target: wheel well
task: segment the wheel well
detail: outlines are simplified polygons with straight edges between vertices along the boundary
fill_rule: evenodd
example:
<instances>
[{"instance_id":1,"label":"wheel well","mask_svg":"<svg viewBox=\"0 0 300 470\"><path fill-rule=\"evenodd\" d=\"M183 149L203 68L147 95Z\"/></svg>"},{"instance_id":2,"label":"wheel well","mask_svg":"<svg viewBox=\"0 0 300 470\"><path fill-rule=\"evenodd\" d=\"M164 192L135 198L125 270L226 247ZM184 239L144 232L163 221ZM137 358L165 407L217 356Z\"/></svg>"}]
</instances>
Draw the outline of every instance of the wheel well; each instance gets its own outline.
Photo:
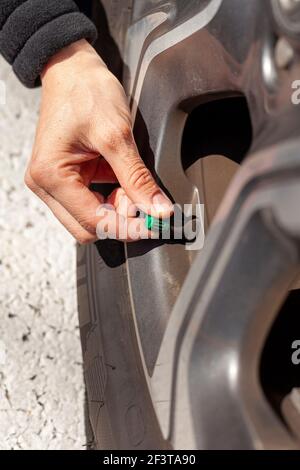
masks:
<instances>
[{"instance_id":1,"label":"wheel well","mask_svg":"<svg viewBox=\"0 0 300 470\"><path fill-rule=\"evenodd\" d=\"M234 97L224 98L215 100L202 104L194 109L188 116L183 134L182 143L182 165L185 170L191 166L195 161L206 156L213 155L222 155L240 164L250 148L252 141L252 125L248 105L245 96L236 96Z\"/></svg>"}]
</instances>

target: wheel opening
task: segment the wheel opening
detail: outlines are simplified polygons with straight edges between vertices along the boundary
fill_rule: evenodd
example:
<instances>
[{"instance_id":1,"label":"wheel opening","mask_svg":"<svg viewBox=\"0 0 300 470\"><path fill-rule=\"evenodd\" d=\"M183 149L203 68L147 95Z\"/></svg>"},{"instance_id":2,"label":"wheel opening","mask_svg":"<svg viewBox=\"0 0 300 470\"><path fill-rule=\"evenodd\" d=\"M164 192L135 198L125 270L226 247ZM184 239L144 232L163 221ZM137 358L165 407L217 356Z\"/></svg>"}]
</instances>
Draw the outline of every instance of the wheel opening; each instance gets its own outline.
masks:
<instances>
[{"instance_id":1,"label":"wheel opening","mask_svg":"<svg viewBox=\"0 0 300 470\"><path fill-rule=\"evenodd\" d=\"M299 314L300 306L300 289L291 290L286 300L282 306L268 336L262 353L260 365L260 382L266 397L271 406L279 417L293 433L300 439L300 318Z\"/></svg>"},{"instance_id":2,"label":"wheel opening","mask_svg":"<svg viewBox=\"0 0 300 470\"><path fill-rule=\"evenodd\" d=\"M201 105L193 110L188 117L183 134L181 153L183 167L188 177L199 189L200 200L204 204L205 212L205 227L209 226L216 212L229 184L242 161L248 152L252 142L252 127L248 105L244 96L237 96L211 101Z\"/></svg>"}]
</instances>

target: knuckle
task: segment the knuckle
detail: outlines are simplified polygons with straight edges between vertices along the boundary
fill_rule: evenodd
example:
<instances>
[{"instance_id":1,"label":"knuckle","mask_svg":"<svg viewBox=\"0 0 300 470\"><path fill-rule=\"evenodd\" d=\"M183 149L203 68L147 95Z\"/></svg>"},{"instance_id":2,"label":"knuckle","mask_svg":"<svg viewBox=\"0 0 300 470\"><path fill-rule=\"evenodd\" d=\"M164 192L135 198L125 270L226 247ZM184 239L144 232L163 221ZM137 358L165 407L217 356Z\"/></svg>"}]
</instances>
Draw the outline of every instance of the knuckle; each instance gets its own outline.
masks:
<instances>
[{"instance_id":1,"label":"knuckle","mask_svg":"<svg viewBox=\"0 0 300 470\"><path fill-rule=\"evenodd\" d=\"M35 161L35 162L32 163L30 167L30 174L32 179L34 183L38 184L39 186L43 186L43 184L46 180L46 177L45 172L42 167L39 163Z\"/></svg>"},{"instance_id":2,"label":"knuckle","mask_svg":"<svg viewBox=\"0 0 300 470\"><path fill-rule=\"evenodd\" d=\"M24 182L27 187L32 191L34 192L36 188L36 185L35 185L30 173L30 171L28 168L24 176Z\"/></svg>"},{"instance_id":3,"label":"knuckle","mask_svg":"<svg viewBox=\"0 0 300 470\"><path fill-rule=\"evenodd\" d=\"M88 235L81 235L76 237L77 241L80 245L87 245L93 243L96 239L96 237L91 235L86 234Z\"/></svg>"},{"instance_id":4,"label":"knuckle","mask_svg":"<svg viewBox=\"0 0 300 470\"><path fill-rule=\"evenodd\" d=\"M83 228L85 232L85 236L90 237L90 239L94 239L96 235L96 228L94 220L93 221L92 217L87 217L89 216L84 217L80 216L82 217L78 217L77 220L82 228Z\"/></svg>"},{"instance_id":5,"label":"knuckle","mask_svg":"<svg viewBox=\"0 0 300 470\"><path fill-rule=\"evenodd\" d=\"M126 123L121 123L110 128L102 138L105 148L110 151L115 151L125 144L128 145L132 143L132 131L130 125Z\"/></svg>"},{"instance_id":6,"label":"knuckle","mask_svg":"<svg viewBox=\"0 0 300 470\"><path fill-rule=\"evenodd\" d=\"M131 127L128 123L124 122L119 126L119 134L121 138L121 140L126 142L127 143L131 143L132 141L132 131Z\"/></svg>"},{"instance_id":7,"label":"knuckle","mask_svg":"<svg viewBox=\"0 0 300 470\"><path fill-rule=\"evenodd\" d=\"M133 165L132 165L129 171L129 177L128 182L130 186L135 188L137 190L142 190L140 189L147 190L151 190L154 188L153 179L150 171L146 168L142 162L139 162Z\"/></svg>"},{"instance_id":8,"label":"knuckle","mask_svg":"<svg viewBox=\"0 0 300 470\"><path fill-rule=\"evenodd\" d=\"M62 177L60 174L59 170L55 164L45 164L37 160L34 160L30 167L30 172L31 178L35 185L51 193L61 184Z\"/></svg>"},{"instance_id":9,"label":"knuckle","mask_svg":"<svg viewBox=\"0 0 300 470\"><path fill-rule=\"evenodd\" d=\"M86 245L86 241L84 236L80 236L78 235L75 237L78 244L81 245Z\"/></svg>"}]
</instances>

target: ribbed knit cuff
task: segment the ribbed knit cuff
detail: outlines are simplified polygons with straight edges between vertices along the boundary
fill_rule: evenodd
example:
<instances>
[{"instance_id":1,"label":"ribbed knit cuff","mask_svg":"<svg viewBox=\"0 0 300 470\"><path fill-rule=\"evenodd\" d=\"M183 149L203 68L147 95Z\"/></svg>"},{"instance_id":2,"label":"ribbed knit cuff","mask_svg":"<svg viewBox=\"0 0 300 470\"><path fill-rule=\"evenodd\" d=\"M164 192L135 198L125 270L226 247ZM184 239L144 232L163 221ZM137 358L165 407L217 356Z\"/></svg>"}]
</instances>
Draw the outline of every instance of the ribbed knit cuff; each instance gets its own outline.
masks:
<instances>
[{"instance_id":1,"label":"ribbed knit cuff","mask_svg":"<svg viewBox=\"0 0 300 470\"><path fill-rule=\"evenodd\" d=\"M83 14L79 12L75 3L71 0L29 0L25 1L11 0L19 5L9 15L2 27L0 34L0 51L6 60L13 65L13 70L24 85L28 87L33 87L39 84L39 78L43 68L51 57L58 51L76 41L84 38L91 42L97 38L97 31L93 23ZM2 18L0 15L0 25Z\"/></svg>"}]
</instances>

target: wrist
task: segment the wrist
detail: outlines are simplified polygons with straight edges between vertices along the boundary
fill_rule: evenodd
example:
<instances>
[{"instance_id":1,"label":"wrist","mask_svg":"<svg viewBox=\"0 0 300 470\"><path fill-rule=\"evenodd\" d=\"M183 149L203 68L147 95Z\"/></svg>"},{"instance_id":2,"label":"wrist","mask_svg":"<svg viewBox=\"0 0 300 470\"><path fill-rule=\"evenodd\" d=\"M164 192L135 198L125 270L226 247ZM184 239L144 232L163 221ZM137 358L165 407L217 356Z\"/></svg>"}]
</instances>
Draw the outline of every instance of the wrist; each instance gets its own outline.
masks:
<instances>
[{"instance_id":1,"label":"wrist","mask_svg":"<svg viewBox=\"0 0 300 470\"><path fill-rule=\"evenodd\" d=\"M101 60L95 50L86 39L82 39L65 47L51 57L47 63L44 67L41 73L41 77L42 85L48 76L60 71L62 67L65 68L70 66L74 69L75 64L77 63L82 65L82 62L93 59Z\"/></svg>"}]
</instances>

